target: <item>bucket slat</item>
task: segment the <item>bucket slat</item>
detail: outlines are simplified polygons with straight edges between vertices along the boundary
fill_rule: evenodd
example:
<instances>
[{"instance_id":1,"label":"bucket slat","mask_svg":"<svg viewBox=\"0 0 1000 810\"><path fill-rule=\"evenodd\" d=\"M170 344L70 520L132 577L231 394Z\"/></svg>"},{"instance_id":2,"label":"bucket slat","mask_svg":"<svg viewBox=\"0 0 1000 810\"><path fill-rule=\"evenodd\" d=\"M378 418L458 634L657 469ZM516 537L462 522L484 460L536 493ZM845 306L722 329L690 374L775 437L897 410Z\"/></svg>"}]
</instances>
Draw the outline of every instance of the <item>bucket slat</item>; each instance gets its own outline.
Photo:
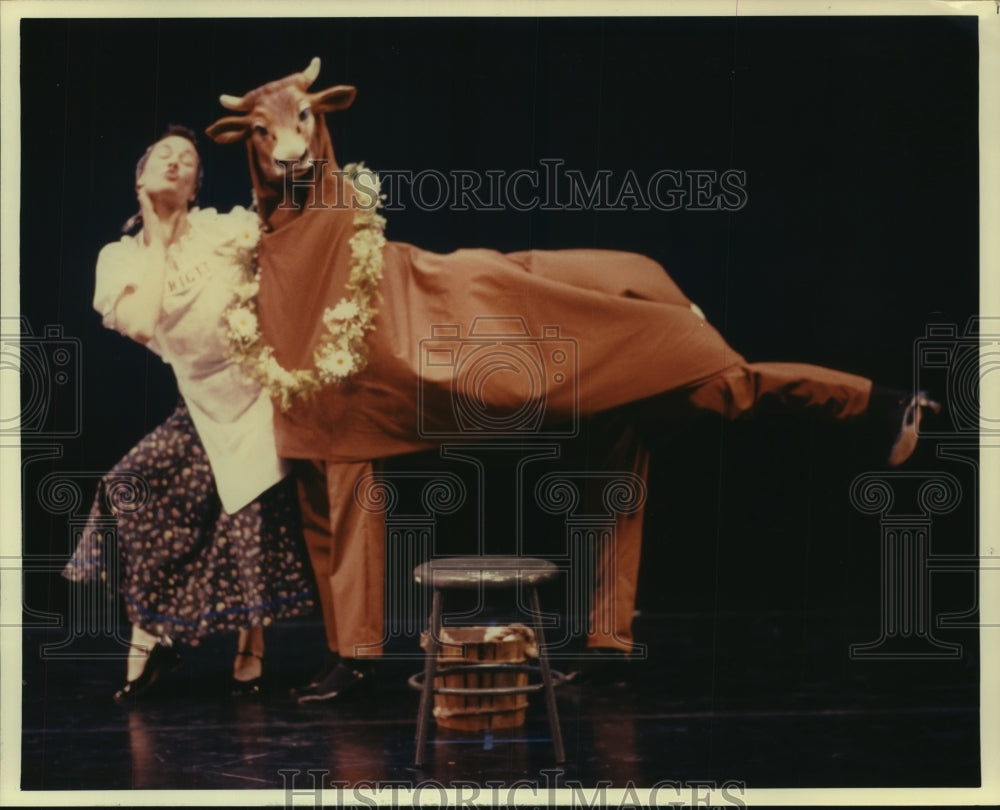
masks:
<instances>
[{"instance_id":1,"label":"bucket slat","mask_svg":"<svg viewBox=\"0 0 1000 810\"><path fill-rule=\"evenodd\" d=\"M531 629L522 625L513 625L505 628L480 627L442 628L438 664L443 667L459 664L492 663L524 664L530 653L534 652L534 637ZM493 696L460 696L435 694L433 715L439 726L462 731L513 728L524 725L528 700L525 694ZM516 671L502 672L464 672L435 677L435 686L472 688L524 686L528 685L528 673Z\"/></svg>"}]
</instances>

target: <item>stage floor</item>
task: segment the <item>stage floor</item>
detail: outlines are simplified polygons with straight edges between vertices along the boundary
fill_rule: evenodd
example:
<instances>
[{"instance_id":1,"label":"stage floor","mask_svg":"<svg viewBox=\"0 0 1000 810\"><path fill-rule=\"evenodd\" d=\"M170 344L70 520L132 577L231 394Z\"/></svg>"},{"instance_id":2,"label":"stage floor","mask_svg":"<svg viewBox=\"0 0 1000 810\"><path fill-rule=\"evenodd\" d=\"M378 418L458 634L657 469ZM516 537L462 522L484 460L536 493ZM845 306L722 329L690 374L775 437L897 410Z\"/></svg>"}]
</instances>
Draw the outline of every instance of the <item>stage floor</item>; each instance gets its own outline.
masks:
<instances>
[{"instance_id":1,"label":"stage floor","mask_svg":"<svg viewBox=\"0 0 1000 810\"><path fill-rule=\"evenodd\" d=\"M568 785L650 786L662 781L746 784L747 788L920 787L978 786L980 779L978 653L975 631L948 635L961 640L961 656L952 659L858 660L849 655L850 644L876 639L879 627L845 613L690 614L637 616L636 639L648 645L648 660L636 666L628 687L565 685L557 693L568 763L555 770L542 696L533 695L525 727L492 733L432 732L428 763L420 770L412 766L418 694L407 687L407 677L421 667L414 637L390 643L389 652L412 657L383 660L372 684L338 704L298 706L287 690L315 670L324 655L322 625L313 618L268 629L268 686L260 700L235 702L225 696L233 637L209 638L199 648L184 648L182 667L167 677L157 695L128 710L110 700L124 670L121 659L90 657L120 651L108 638L80 638L52 654L41 655L42 645L63 641L66 630L32 629L24 631L21 775L23 790L240 790L293 788L308 793L313 783L306 770L319 771L331 804L335 782L348 787L364 782L511 784L521 779L543 787ZM553 665L566 671L576 664L560 659Z\"/></svg>"}]
</instances>

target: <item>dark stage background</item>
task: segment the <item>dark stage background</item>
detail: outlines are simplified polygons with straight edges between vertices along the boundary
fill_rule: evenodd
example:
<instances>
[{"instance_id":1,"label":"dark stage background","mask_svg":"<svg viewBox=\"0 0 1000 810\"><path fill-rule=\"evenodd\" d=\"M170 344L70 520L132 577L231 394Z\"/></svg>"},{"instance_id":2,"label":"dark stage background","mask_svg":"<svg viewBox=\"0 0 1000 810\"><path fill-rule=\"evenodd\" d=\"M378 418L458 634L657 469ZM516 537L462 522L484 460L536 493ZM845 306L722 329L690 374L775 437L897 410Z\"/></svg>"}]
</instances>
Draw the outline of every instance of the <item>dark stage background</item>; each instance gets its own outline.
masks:
<instances>
[{"instance_id":1,"label":"dark stage background","mask_svg":"<svg viewBox=\"0 0 1000 810\"><path fill-rule=\"evenodd\" d=\"M219 93L240 93L323 58L317 88L348 82L360 90L352 109L329 117L338 158L388 170L539 170L541 159L559 159L588 178L606 168L618 182L631 169L643 180L660 169L746 171L746 205L738 211L420 211L413 205L389 215L387 237L440 251L475 245L507 250L595 247L631 250L657 259L735 348L750 359L812 362L851 371L902 389L933 378L936 395L952 405L949 368L925 369L916 348L932 323L955 327L946 345L977 346L965 327L978 310L977 28L975 18L918 18L207 20L25 20L22 24L22 112L21 311L36 338L55 325L79 356L78 377L49 394L51 407L32 436L24 435L24 552L31 565L25 578L28 625L59 622L69 598L57 564L72 552L70 521L88 508L93 481L172 410L176 394L170 373L150 352L103 328L90 305L96 254L134 210L133 166L145 147L171 122L200 130L222 115ZM802 657L800 673L820 668L851 673L848 645L876 639L880 628L880 519L850 503L854 476L880 469L866 428L791 416L730 425L708 417L680 426L654 458L638 608L647 613L738 614L760 635L758 666L774 656ZM977 550L975 441L965 460L936 456L964 435L947 431L923 444L907 470L954 475L962 490L956 509L933 520L932 552L973 556ZM973 610L965 628L935 629L937 637L963 645L963 661L942 665L942 682L975 683L974 573L958 570L933 576L933 615ZM205 140L202 203L224 210L250 201L243 146L219 147ZM514 531L506 486L513 465L498 459L487 499L487 549L507 551ZM40 503L37 487L51 472L77 476L85 496L76 513ZM441 523L439 553L473 548L478 505ZM557 546L562 526L529 512L526 534L539 551ZM427 453L390 462L389 471L440 466L466 474L466 466ZM762 618L774 611L802 611L801 634L776 635ZM829 634L822 660L808 660L797 650L818 631ZM824 614L821 631L807 617Z\"/></svg>"}]
</instances>

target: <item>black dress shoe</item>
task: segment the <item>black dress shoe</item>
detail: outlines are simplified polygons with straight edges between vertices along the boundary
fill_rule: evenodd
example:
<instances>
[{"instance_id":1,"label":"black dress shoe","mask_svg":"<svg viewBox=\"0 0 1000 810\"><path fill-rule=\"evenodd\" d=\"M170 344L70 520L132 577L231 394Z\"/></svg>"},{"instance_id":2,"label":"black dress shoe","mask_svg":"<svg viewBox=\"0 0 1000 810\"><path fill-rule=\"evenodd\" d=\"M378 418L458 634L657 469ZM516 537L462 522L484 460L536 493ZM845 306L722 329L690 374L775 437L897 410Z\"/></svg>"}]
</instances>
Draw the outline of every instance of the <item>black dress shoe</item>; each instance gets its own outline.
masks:
<instances>
[{"instance_id":1,"label":"black dress shoe","mask_svg":"<svg viewBox=\"0 0 1000 810\"><path fill-rule=\"evenodd\" d=\"M261 675L249 680L240 680L234 677L231 679L230 690L231 697L236 698L250 698L259 696L262 691L264 658L249 651L238 651L237 656L255 657L261 661L262 671Z\"/></svg>"},{"instance_id":2,"label":"black dress shoe","mask_svg":"<svg viewBox=\"0 0 1000 810\"><path fill-rule=\"evenodd\" d=\"M316 688L328 678L341 661L339 653L335 652L329 652L320 670L310 678L309 682L300 687L296 687L290 690L290 695L296 698L307 694L311 694Z\"/></svg>"},{"instance_id":3,"label":"black dress shoe","mask_svg":"<svg viewBox=\"0 0 1000 810\"><path fill-rule=\"evenodd\" d=\"M298 691L296 698L299 704L333 701L369 682L373 674L372 666L353 659L341 659L329 674L321 682Z\"/></svg>"},{"instance_id":4,"label":"black dress shoe","mask_svg":"<svg viewBox=\"0 0 1000 810\"><path fill-rule=\"evenodd\" d=\"M142 672L135 680L127 681L125 685L114 693L113 698L117 704L125 704L133 701L145 694L153 687L163 674L177 668L180 663L180 655L174 647L157 643L150 652Z\"/></svg>"}]
</instances>

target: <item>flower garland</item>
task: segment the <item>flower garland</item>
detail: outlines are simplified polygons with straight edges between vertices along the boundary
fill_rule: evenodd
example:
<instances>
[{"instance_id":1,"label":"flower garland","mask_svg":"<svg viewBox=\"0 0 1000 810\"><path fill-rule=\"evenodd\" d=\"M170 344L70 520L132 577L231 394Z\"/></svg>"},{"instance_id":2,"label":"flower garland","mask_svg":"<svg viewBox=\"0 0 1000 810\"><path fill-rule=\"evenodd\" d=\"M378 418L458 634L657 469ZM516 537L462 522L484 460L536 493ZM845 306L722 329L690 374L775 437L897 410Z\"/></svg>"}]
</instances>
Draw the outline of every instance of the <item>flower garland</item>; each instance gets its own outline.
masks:
<instances>
[{"instance_id":1,"label":"flower garland","mask_svg":"<svg viewBox=\"0 0 1000 810\"><path fill-rule=\"evenodd\" d=\"M223 315L230 347L227 355L241 364L279 403L282 411L288 411L295 397L305 397L331 384L338 384L365 368L367 360L366 334L374 328L373 321L377 311L371 304L379 297L378 286L382 277L385 218L376 212L383 205L378 176L362 164L345 165L345 174L352 181L362 172L367 173L365 191L374 191L374 204L357 210L354 217L355 233L350 240L351 266L347 289L351 295L324 311L323 321L327 329L313 353L314 369L285 369L275 358L273 348L264 342L259 329L256 298L259 288L258 252L260 235L246 245L240 245L246 281L236 286L233 300Z\"/></svg>"}]
</instances>

